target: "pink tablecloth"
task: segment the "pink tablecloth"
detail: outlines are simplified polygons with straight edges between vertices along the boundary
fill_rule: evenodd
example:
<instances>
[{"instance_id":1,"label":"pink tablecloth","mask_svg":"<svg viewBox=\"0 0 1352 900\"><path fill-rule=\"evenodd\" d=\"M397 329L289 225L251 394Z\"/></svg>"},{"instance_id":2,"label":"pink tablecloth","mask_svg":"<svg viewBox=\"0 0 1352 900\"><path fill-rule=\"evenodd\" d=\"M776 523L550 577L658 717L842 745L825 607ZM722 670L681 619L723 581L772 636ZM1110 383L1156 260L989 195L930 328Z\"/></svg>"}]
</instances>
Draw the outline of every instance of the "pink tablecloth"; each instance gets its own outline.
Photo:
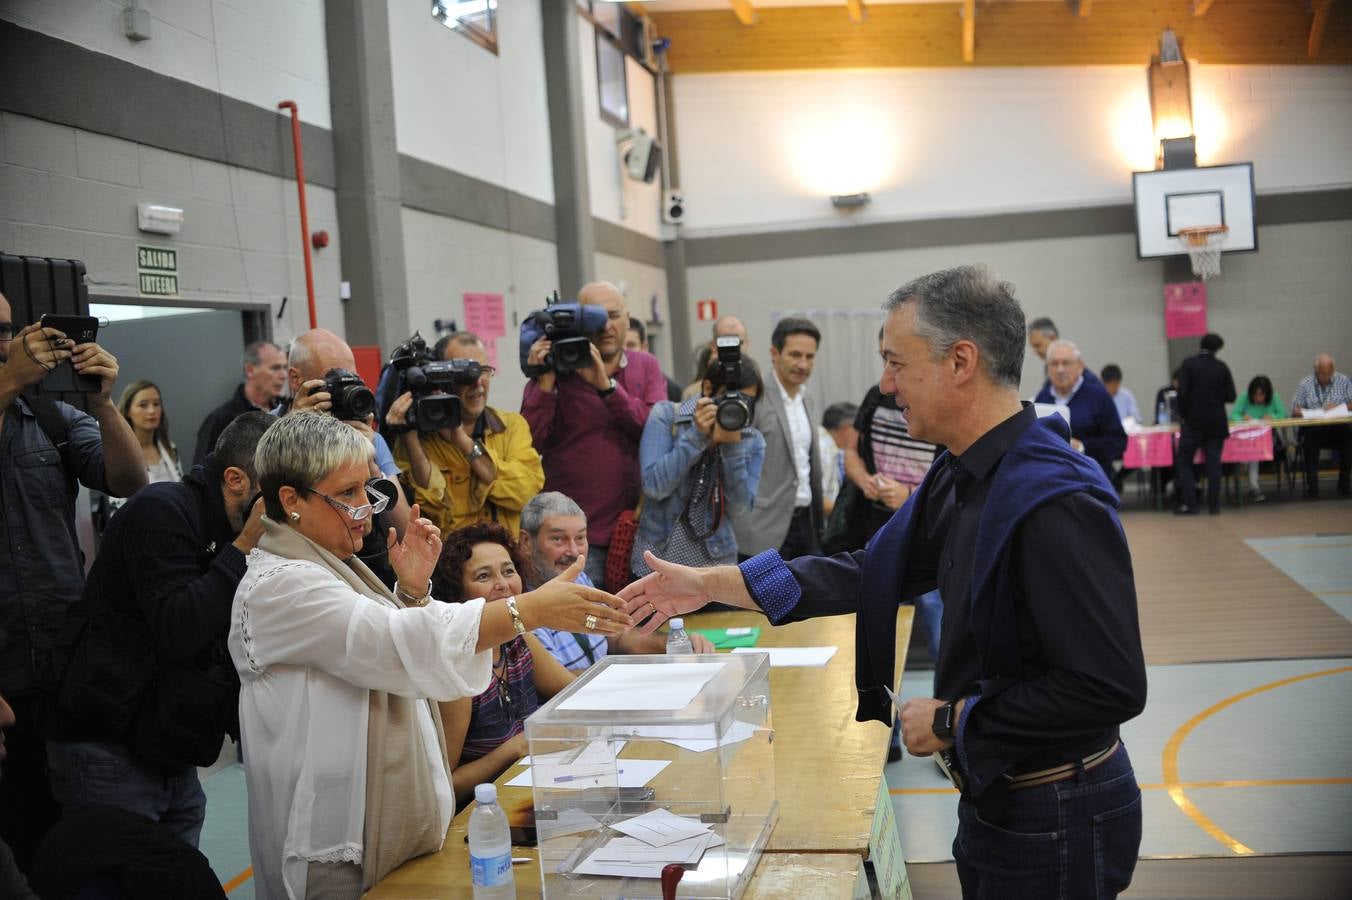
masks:
<instances>
[{"instance_id":1,"label":"pink tablecloth","mask_svg":"<svg viewBox=\"0 0 1352 900\"><path fill-rule=\"evenodd\" d=\"M1172 430L1154 429L1128 435L1128 440L1123 459L1123 468L1130 469L1173 466L1178 433ZM1272 428L1266 424L1247 424L1234 426L1223 447L1222 461L1228 463L1236 462L1269 461L1273 460L1273 445ZM1204 460L1200 450L1193 461L1200 463Z\"/></svg>"}]
</instances>

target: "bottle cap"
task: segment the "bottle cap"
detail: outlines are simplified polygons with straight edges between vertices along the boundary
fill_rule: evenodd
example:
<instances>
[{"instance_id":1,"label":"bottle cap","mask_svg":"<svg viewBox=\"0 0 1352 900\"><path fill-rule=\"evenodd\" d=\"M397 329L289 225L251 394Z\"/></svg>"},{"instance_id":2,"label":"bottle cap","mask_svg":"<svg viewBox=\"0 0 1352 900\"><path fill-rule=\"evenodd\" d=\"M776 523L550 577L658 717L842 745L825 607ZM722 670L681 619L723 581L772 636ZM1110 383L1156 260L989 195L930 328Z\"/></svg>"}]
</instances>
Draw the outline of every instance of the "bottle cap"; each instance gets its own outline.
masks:
<instances>
[{"instance_id":1,"label":"bottle cap","mask_svg":"<svg viewBox=\"0 0 1352 900\"><path fill-rule=\"evenodd\" d=\"M481 805L487 805L497 803L497 790L495 784L491 783L478 784L474 790L476 802Z\"/></svg>"},{"instance_id":2,"label":"bottle cap","mask_svg":"<svg viewBox=\"0 0 1352 900\"><path fill-rule=\"evenodd\" d=\"M669 627L673 630L683 629L683 619L678 617L676 618L671 618L669 622Z\"/></svg>"}]
</instances>

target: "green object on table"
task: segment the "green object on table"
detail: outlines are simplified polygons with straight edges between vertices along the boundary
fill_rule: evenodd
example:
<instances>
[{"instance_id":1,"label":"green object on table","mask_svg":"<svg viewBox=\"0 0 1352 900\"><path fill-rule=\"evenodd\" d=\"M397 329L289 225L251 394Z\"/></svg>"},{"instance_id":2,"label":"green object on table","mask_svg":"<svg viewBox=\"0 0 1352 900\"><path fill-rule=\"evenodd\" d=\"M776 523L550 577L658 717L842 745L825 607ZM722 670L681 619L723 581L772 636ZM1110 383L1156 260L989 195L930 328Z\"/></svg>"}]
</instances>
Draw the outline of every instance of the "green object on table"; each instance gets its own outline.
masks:
<instances>
[{"instance_id":1,"label":"green object on table","mask_svg":"<svg viewBox=\"0 0 1352 900\"><path fill-rule=\"evenodd\" d=\"M729 629L722 628L704 629L692 629L690 633L698 633L705 637L719 650L741 647L754 647L758 641L761 631L759 627L744 627ZM735 632L729 635L729 631Z\"/></svg>"}]
</instances>

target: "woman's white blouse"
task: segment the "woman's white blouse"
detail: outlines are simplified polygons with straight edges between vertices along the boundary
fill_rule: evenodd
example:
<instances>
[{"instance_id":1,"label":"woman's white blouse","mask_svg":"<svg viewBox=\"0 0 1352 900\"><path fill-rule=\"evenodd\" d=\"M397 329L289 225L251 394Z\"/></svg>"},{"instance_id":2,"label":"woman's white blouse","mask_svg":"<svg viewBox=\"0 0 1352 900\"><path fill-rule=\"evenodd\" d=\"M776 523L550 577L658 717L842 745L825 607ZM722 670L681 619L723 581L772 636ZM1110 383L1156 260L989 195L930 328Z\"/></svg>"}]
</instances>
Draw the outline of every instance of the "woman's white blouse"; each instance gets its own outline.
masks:
<instances>
[{"instance_id":1,"label":"woman's white blouse","mask_svg":"<svg viewBox=\"0 0 1352 900\"><path fill-rule=\"evenodd\" d=\"M335 574L313 562L285 558L255 548L234 599L228 645L241 682L239 710L248 797L250 845L257 896L303 898L309 862L361 862L365 805L369 690L445 701L479 694L488 688L491 676L491 651L476 652L483 600L454 604L433 602L424 607L403 609L359 594ZM443 833L454 814L454 795L444 772L434 726L426 704L419 704L418 725L434 776Z\"/></svg>"}]
</instances>

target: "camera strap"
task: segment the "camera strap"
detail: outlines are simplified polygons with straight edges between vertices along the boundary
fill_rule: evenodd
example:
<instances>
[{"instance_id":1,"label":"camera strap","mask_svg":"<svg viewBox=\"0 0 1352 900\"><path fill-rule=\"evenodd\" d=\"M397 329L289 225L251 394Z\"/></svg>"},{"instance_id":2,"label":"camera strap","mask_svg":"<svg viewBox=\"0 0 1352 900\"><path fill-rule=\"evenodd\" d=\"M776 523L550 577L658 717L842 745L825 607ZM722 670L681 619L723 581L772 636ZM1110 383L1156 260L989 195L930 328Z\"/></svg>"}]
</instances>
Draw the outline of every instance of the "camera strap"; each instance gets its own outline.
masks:
<instances>
[{"instance_id":1,"label":"camera strap","mask_svg":"<svg viewBox=\"0 0 1352 900\"><path fill-rule=\"evenodd\" d=\"M697 539L706 539L714 534L721 524L726 507L721 459L716 446L711 446L704 451L690 471L694 483L686 501L681 518ZM692 511L705 521L697 522L692 520Z\"/></svg>"}]
</instances>

